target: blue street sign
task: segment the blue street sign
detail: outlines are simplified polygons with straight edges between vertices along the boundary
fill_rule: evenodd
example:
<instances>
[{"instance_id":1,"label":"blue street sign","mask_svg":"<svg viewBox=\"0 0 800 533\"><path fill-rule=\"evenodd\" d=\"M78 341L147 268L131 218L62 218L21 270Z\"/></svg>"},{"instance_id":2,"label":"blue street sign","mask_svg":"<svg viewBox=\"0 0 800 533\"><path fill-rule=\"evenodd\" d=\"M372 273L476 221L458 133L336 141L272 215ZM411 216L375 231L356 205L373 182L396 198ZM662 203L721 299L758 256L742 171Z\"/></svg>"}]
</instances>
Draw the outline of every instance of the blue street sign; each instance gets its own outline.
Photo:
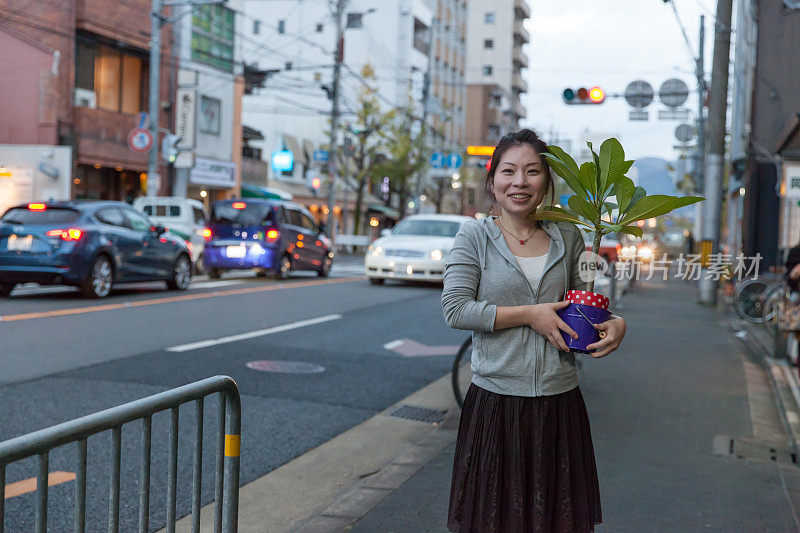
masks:
<instances>
[{"instance_id":1,"label":"blue street sign","mask_svg":"<svg viewBox=\"0 0 800 533\"><path fill-rule=\"evenodd\" d=\"M315 150L312 155L314 161L321 162L327 162L329 159L329 152L325 150Z\"/></svg>"},{"instance_id":2,"label":"blue street sign","mask_svg":"<svg viewBox=\"0 0 800 533\"><path fill-rule=\"evenodd\" d=\"M441 152L434 152L431 156L430 161L430 165L432 168L439 169L445 167L445 154Z\"/></svg>"},{"instance_id":3,"label":"blue street sign","mask_svg":"<svg viewBox=\"0 0 800 533\"><path fill-rule=\"evenodd\" d=\"M462 156L457 153L449 153L446 160L447 162L447 167L452 168L460 168L462 164Z\"/></svg>"}]
</instances>

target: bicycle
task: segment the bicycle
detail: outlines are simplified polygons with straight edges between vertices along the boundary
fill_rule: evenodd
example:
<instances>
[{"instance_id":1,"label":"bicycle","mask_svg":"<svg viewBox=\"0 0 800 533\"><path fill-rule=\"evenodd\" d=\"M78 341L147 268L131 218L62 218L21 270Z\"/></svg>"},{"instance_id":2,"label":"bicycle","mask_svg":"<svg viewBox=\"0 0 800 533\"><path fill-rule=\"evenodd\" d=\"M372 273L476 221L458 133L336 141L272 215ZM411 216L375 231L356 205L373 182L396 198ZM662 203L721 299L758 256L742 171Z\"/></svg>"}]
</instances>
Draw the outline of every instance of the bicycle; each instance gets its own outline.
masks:
<instances>
[{"instance_id":1,"label":"bicycle","mask_svg":"<svg viewBox=\"0 0 800 533\"><path fill-rule=\"evenodd\" d=\"M772 280L764 277L758 277L739 282L734 290L733 305L735 310L740 317L754 323L761 323L772 320L776 315L778 304L785 296L786 283L783 279Z\"/></svg>"}]
</instances>

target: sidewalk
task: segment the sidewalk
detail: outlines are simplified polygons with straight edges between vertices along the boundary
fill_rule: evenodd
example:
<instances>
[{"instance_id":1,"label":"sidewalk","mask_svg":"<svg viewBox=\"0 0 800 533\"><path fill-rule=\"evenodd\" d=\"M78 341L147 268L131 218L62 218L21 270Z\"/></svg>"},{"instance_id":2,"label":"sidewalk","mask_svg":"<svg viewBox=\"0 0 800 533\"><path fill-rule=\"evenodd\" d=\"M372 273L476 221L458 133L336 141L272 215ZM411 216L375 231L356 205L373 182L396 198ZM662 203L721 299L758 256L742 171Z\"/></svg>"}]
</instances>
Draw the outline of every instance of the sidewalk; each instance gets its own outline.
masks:
<instances>
[{"instance_id":1,"label":"sidewalk","mask_svg":"<svg viewBox=\"0 0 800 533\"><path fill-rule=\"evenodd\" d=\"M773 367L748 343L741 343L733 331L739 324L722 311L698 306L696 286L672 279L666 282L643 281L638 289L624 298L616 310L628 321L628 334L623 348L608 358L598 360L584 359L580 383L589 410L600 480L604 520L598 531L683 531L705 529L720 531L800 531L800 472L770 381ZM449 419L438 432L451 443L388 496L344 530L358 532L390 531L394 532L445 531L456 419ZM784 412L798 411L796 405L783 405ZM315 531L309 522L301 531Z\"/></svg>"}]
</instances>

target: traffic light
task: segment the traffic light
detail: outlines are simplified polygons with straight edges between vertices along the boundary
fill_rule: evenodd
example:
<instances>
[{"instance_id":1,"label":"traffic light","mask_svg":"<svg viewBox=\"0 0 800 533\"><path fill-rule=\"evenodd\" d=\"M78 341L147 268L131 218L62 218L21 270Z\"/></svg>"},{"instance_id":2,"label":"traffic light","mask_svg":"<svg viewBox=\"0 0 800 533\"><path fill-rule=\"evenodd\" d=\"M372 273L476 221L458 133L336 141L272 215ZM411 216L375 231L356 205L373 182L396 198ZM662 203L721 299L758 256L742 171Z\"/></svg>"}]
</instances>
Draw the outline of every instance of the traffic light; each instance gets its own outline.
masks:
<instances>
[{"instance_id":1,"label":"traffic light","mask_svg":"<svg viewBox=\"0 0 800 533\"><path fill-rule=\"evenodd\" d=\"M314 197L316 197L321 187L321 177L315 172L310 172L306 177L306 184L308 188L312 193Z\"/></svg>"},{"instance_id":2,"label":"traffic light","mask_svg":"<svg viewBox=\"0 0 800 533\"><path fill-rule=\"evenodd\" d=\"M576 90L568 88L563 91L562 96L564 103L568 105L591 105L604 103L605 98L605 94L603 89L597 85L588 89L582 87Z\"/></svg>"},{"instance_id":3,"label":"traffic light","mask_svg":"<svg viewBox=\"0 0 800 533\"><path fill-rule=\"evenodd\" d=\"M173 163L177 157L178 153L177 143L179 142L180 138L179 136L171 133L166 133L162 139L161 144L161 155L163 159L171 163Z\"/></svg>"}]
</instances>

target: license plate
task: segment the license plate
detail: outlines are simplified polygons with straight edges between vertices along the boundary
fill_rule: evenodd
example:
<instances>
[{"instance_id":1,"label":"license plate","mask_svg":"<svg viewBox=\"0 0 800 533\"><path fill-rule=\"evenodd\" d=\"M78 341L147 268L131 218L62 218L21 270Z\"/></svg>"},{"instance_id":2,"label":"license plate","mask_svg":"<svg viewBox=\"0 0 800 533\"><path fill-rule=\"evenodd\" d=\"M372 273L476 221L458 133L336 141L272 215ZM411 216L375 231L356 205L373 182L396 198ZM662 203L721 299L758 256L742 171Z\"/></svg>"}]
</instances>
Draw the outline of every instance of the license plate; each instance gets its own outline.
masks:
<instances>
[{"instance_id":1,"label":"license plate","mask_svg":"<svg viewBox=\"0 0 800 533\"><path fill-rule=\"evenodd\" d=\"M226 253L227 257L232 258L244 258L246 254L246 246L228 246L226 249Z\"/></svg>"},{"instance_id":2,"label":"license plate","mask_svg":"<svg viewBox=\"0 0 800 533\"><path fill-rule=\"evenodd\" d=\"M9 251L30 251L32 247L33 237L32 235L23 236L13 235L13 234L9 236L7 243L7 247Z\"/></svg>"}]
</instances>

